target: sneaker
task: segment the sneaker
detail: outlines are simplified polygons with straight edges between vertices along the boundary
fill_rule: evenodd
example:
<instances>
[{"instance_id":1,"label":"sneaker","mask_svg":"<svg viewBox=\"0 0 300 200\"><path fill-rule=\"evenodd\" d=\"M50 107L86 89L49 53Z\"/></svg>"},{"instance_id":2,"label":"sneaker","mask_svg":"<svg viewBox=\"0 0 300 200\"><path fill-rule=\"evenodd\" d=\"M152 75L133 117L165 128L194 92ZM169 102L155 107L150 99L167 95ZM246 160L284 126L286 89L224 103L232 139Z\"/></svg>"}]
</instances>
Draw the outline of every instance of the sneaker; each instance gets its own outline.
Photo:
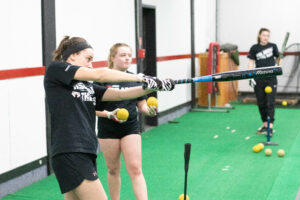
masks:
<instances>
[{"instance_id":1,"label":"sneaker","mask_svg":"<svg viewBox=\"0 0 300 200\"><path fill-rule=\"evenodd\" d=\"M263 127L261 127L257 130L256 134L263 135L267 135L267 127L261 126ZM270 129L270 137L272 137L274 132L276 131L271 128Z\"/></svg>"},{"instance_id":2,"label":"sneaker","mask_svg":"<svg viewBox=\"0 0 300 200\"><path fill-rule=\"evenodd\" d=\"M260 134L262 134L266 135L267 133L267 127L262 126L257 130L256 134L262 135Z\"/></svg>"}]
</instances>

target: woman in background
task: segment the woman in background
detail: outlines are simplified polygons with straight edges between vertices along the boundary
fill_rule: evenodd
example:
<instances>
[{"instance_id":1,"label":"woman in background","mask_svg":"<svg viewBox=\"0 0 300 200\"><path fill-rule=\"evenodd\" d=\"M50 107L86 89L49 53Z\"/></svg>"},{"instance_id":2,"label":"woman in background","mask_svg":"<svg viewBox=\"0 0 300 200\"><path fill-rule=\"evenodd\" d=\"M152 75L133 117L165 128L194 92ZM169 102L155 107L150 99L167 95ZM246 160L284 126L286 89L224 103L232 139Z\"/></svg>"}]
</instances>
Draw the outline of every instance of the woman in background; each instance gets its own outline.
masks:
<instances>
[{"instance_id":1,"label":"woman in background","mask_svg":"<svg viewBox=\"0 0 300 200\"><path fill-rule=\"evenodd\" d=\"M267 134L267 121L270 116L270 135L272 136L274 131L273 130L274 117L275 109L275 100L277 88L277 77L270 77L268 78L256 78L255 83L254 90L256 95L257 103L259 110L262 122L263 122L262 126L257 130L257 134ZM255 68L272 66L276 65L276 57L279 58L279 52L276 44L269 42L270 35L270 31L265 28L261 28L259 32L257 40L257 44L253 45L250 50L248 55L249 61L248 69L252 69L255 65ZM267 94L265 93L265 89L268 85L272 88L272 92ZM280 64L280 60L278 59L277 63Z\"/></svg>"}]
</instances>

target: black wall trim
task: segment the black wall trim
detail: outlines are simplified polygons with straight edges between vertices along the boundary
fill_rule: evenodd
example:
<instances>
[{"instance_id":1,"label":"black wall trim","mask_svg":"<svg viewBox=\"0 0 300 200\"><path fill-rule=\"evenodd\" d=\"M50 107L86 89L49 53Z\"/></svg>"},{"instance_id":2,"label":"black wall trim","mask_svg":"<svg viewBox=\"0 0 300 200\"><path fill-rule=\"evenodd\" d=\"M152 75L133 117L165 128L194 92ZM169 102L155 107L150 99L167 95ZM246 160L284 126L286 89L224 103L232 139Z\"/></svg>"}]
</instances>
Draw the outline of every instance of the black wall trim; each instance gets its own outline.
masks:
<instances>
[{"instance_id":1,"label":"black wall trim","mask_svg":"<svg viewBox=\"0 0 300 200\"><path fill-rule=\"evenodd\" d=\"M162 112L159 112L158 114L158 118L163 117L180 109L185 107L190 106L192 105L192 101L190 101L185 103L184 103L169 109Z\"/></svg>"},{"instance_id":2,"label":"black wall trim","mask_svg":"<svg viewBox=\"0 0 300 200\"><path fill-rule=\"evenodd\" d=\"M56 29L55 8L55 0L41 0L42 26L42 38L43 60L43 66L47 66L51 63L52 59L52 53L56 48ZM48 157L47 161L48 175L52 173L53 172L50 158L51 156L50 145L51 147L51 131L50 116L47 104L47 100L45 98L46 112L46 128L47 150Z\"/></svg>"},{"instance_id":3,"label":"black wall trim","mask_svg":"<svg viewBox=\"0 0 300 200\"><path fill-rule=\"evenodd\" d=\"M138 50L143 48L142 42L143 30L143 17L142 0L136 0L134 1L135 11L135 39L136 47L135 45L136 50L137 68L137 73L143 73L143 63L142 59L139 58L138 54ZM139 113L139 121L140 131L143 132L145 131L145 119L143 115Z\"/></svg>"},{"instance_id":4,"label":"black wall trim","mask_svg":"<svg viewBox=\"0 0 300 200\"><path fill-rule=\"evenodd\" d=\"M42 166L46 164L47 164L47 157L43 157L41 158L24 165L7 172L0 174L0 183L2 183L17 177L22 175L33 170Z\"/></svg>"},{"instance_id":5,"label":"black wall trim","mask_svg":"<svg viewBox=\"0 0 300 200\"><path fill-rule=\"evenodd\" d=\"M55 51L56 45L56 32L55 5L55 0L41 0L42 26L42 38L43 58L43 65L46 66L50 64L52 60L52 53L54 49Z\"/></svg>"},{"instance_id":6,"label":"black wall trim","mask_svg":"<svg viewBox=\"0 0 300 200\"><path fill-rule=\"evenodd\" d=\"M195 77L195 31L194 8L194 0L190 0L190 11L191 17L190 15L191 29L191 77ZM191 106L194 107L196 106L196 97L195 84L192 84L191 87Z\"/></svg>"},{"instance_id":7,"label":"black wall trim","mask_svg":"<svg viewBox=\"0 0 300 200\"><path fill-rule=\"evenodd\" d=\"M135 0L135 28L136 33L135 37L136 47L137 68L137 72L139 73L143 73L143 64L142 59L139 59L138 54L138 50L141 48L143 48L142 39L143 41L143 13L142 4L142 0Z\"/></svg>"}]
</instances>

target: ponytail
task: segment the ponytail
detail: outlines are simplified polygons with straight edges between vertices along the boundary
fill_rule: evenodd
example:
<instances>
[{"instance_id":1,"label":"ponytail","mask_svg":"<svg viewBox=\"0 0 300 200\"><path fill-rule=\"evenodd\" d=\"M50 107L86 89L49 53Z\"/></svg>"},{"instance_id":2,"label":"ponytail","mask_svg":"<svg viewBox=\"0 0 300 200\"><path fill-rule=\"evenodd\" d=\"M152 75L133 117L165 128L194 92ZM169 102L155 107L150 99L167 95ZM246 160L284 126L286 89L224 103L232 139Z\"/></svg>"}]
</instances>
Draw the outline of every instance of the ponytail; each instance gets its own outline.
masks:
<instances>
[{"instance_id":1,"label":"ponytail","mask_svg":"<svg viewBox=\"0 0 300 200\"><path fill-rule=\"evenodd\" d=\"M65 51L70 47L79 43L83 43L84 41L86 44L86 40L83 38L79 37L75 37L65 36L60 43L56 50L54 50L52 54L53 54L53 61L66 61L67 59L67 58L63 56Z\"/></svg>"}]
</instances>

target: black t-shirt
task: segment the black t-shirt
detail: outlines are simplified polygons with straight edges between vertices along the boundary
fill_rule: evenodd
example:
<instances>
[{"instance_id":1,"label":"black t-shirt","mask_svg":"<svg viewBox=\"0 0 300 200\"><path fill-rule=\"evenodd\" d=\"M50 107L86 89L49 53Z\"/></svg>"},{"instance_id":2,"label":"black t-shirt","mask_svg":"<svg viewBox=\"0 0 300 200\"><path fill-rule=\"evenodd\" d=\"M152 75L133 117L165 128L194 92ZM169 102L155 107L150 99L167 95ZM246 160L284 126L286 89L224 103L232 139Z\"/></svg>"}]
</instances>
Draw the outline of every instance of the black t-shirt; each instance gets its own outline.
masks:
<instances>
[{"instance_id":1,"label":"black t-shirt","mask_svg":"<svg viewBox=\"0 0 300 200\"><path fill-rule=\"evenodd\" d=\"M103 110L111 111L115 110L117 108L125 108L127 109L129 113L129 117L127 121L123 123L119 123L109 119L108 118L98 117L98 134L101 134L101 131L116 133L125 132L129 130L132 130L132 127L137 127L138 129L137 113L138 115L137 108L137 102L146 99L146 97L145 96L135 99L120 101L116 101L102 102L100 106L99 105L100 111L104 111ZM103 86L104 86L108 88L113 88L120 89L120 90L132 87L141 86L141 83L135 82L121 82L117 83L96 83ZM131 73L132 75L131 71L126 73Z\"/></svg>"},{"instance_id":2,"label":"black t-shirt","mask_svg":"<svg viewBox=\"0 0 300 200\"><path fill-rule=\"evenodd\" d=\"M98 143L95 131L95 105L101 105L100 102L107 88L105 88L86 81L73 80L75 73L81 67L72 65L70 63L62 62L52 62L47 69L44 78L44 85L51 118L51 147L52 157L59 153L72 152L78 152L96 154Z\"/></svg>"},{"instance_id":3,"label":"black t-shirt","mask_svg":"<svg viewBox=\"0 0 300 200\"><path fill-rule=\"evenodd\" d=\"M275 57L279 57L279 52L277 47L276 44L272 43L269 43L265 45L256 44L252 46L249 52L248 57L250 59L255 60L256 68L263 67L273 66L276 64Z\"/></svg>"}]
</instances>

